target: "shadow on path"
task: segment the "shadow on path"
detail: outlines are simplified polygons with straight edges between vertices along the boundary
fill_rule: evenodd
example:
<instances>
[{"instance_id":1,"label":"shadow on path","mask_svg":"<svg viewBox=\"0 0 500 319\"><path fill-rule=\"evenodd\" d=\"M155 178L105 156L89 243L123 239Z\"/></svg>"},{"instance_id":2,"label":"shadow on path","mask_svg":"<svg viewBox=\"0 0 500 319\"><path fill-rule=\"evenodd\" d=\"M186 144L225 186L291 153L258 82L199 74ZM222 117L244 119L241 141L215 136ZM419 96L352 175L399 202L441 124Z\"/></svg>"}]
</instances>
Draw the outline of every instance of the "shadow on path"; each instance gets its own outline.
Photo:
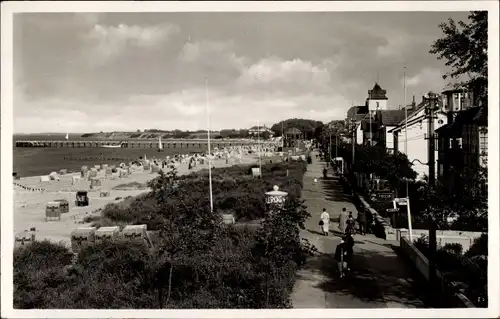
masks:
<instances>
[{"instance_id":1,"label":"shadow on path","mask_svg":"<svg viewBox=\"0 0 500 319\"><path fill-rule=\"evenodd\" d=\"M352 201L353 197L352 198L352 193L348 186L344 185L340 177L335 177L327 180L323 181L322 185L323 191L328 199L334 201Z\"/></svg>"},{"instance_id":2,"label":"shadow on path","mask_svg":"<svg viewBox=\"0 0 500 319\"><path fill-rule=\"evenodd\" d=\"M429 302L421 296L426 296L427 288L423 281L415 280L412 279L413 275L406 270L397 269L399 267L393 263L394 259L386 253L364 250L360 252L355 251L352 262L352 269L348 276L340 280L333 254L323 254L316 259L311 261L309 267L319 269L328 280L321 283L318 287L324 291L337 294L348 294L364 302L371 303L375 302L388 303L393 303L401 307L420 308L426 308ZM357 241L356 244L361 244L365 242ZM384 245L386 247L393 245Z\"/></svg>"},{"instance_id":3,"label":"shadow on path","mask_svg":"<svg viewBox=\"0 0 500 319\"><path fill-rule=\"evenodd\" d=\"M304 188L301 195L313 216L306 222L306 228L302 235L316 245L320 253L309 259L299 273L292 298L295 307L301 308L374 308L379 307L420 308L427 306L421 296L426 294L426 287L419 286L425 282L421 280L414 281L411 271L408 266L399 259L395 252L396 248L386 242L381 242L375 238L359 235L355 236L354 254L352 264L352 270L347 278L340 279L337 270L337 266L334 257L335 248L343 235L334 224L338 226L340 210L344 207L355 212L357 208L350 187L344 183L339 177L319 178L317 183L313 183L311 176L320 177L317 172L321 172L321 163L311 165L309 176L304 178ZM322 207L326 207L330 214L332 223L329 236L323 236L318 223Z\"/></svg>"}]
</instances>

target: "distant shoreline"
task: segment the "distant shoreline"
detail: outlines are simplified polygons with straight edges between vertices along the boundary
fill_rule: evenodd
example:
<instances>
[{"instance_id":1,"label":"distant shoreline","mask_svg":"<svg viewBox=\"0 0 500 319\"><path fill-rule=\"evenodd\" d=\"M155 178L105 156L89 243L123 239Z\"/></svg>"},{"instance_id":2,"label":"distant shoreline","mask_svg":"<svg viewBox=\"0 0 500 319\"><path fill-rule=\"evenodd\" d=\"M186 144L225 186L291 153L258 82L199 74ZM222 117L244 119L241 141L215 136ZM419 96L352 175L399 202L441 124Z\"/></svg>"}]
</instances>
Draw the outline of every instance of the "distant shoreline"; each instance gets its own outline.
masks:
<instances>
[{"instance_id":1,"label":"distant shoreline","mask_svg":"<svg viewBox=\"0 0 500 319\"><path fill-rule=\"evenodd\" d=\"M58 172L62 169L67 169L68 172L79 172L83 165L91 166L101 163L101 158L104 163L118 165L123 162L127 163L145 155L149 158L163 159L167 156L173 156L177 154L193 154L207 151L207 145L202 143L201 147L191 145L185 148L165 148L163 152L159 153L155 148L58 148L18 148L14 147L13 154L13 172L17 172L19 178L46 175L54 171Z\"/></svg>"},{"instance_id":2,"label":"distant shoreline","mask_svg":"<svg viewBox=\"0 0 500 319\"><path fill-rule=\"evenodd\" d=\"M140 137L136 138L128 136L84 136L86 137L70 135L68 141L107 141L124 141L122 142L131 141L137 142L144 141L158 141L160 134L150 138ZM53 134L49 135L41 134L13 134L13 141L19 140L28 141L58 141L56 140L64 141L66 134ZM253 143L257 141L257 138L223 138L211 136L211 142L216 143L220 142ZM162 141L167 142L186 142L207 143L207 137L201 138L166 138L162 136ZM261 140L264 142L269 142L269 140Z\"/></svg>"}]
</instances>

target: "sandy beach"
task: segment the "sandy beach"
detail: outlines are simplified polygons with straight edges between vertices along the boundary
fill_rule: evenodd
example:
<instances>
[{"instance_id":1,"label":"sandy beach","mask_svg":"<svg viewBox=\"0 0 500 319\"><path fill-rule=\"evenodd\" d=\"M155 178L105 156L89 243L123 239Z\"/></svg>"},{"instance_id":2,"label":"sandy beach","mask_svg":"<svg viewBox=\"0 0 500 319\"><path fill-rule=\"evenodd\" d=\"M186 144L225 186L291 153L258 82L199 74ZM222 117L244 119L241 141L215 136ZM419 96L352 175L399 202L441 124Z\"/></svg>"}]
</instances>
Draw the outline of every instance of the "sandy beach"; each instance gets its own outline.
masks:
<instances>
[{"instance_id":1,"label":"sandy beach","mask_svg":"<svg viewBox=\"0 0 500 319\"><path fill-rule=\"evenodd\" d=\"M136 196L150 190L131 187L118 190L113 188L120 185L134 183L143 184L156 177L156 173L139 168L131 172L129 176L118 178L105 177L103 172L101 177L102 187L97 190L89 190L89 181L82 180L72 185L73 176L80 176L76 174L60 175L60 180L40 181L40 176L22 178L14 181L14 234L36 228L36 239L41 240L45 239L70 245L70 235L73 230L79 227L90 226L91 223L83 223L84 218L88 216L99 215L106 204L120 201L129 196ZM69 201L69 212L61 215L61 220L53 220L45 221L45 210L47 202L63 199ZM225 159L212 159L212 165L218 168L241 164L250 164L258 162L258 156L254 154L248 154L239 159L232 159L227 164ZM88 190L89 206L83 207L76 207L75 202L76 190ZM178 174L181 175L201 170L208 167L206 162L198 165L189 170L188 163L177 165ZM100 197L100 192L109 192L109 197ZM39 189L44 189L44 191L31 191L24 188Z\"/></svg>"}]
</instances>

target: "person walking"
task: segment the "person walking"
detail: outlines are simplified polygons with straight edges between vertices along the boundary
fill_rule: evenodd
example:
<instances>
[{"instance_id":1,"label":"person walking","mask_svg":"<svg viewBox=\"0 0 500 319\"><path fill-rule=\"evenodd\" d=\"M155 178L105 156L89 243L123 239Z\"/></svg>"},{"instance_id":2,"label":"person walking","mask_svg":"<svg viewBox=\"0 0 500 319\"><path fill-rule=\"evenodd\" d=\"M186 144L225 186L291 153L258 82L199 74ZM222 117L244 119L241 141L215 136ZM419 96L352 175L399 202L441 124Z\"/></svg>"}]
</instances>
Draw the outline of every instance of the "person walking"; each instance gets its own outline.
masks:
<instances>
[{"instance_id":1,"label":"person walking","mask_svg":"<svg viewBox=\"0 0 500 319\"><path fill-rule=\"evenodd\" d=\"M352 212L349 212L348 217L346 221L346 225L345 232L347 234L354 234L355 232L355 221L352 215Z\"/></svg>"},{"instance_id":2,"label":"person walking","mask_svg":"<svg viewBox=\"0 0 500 319\"><path fill-rule=\"evenodd\" d=\"M328 236L329 234L329 230L330 218L329 214L326 210L326 208L323 208L323 211L320 217L320 221L319 224L322 228L322 231L323 235Z\"/></svg>"},{"instance_id":3,"label":"person walking","mask_svg":"<svg viewBox=\"0 0 500 319\"><path fill-rule=\"evenodd\" d=\"M367 222L367 218L366 213L364 209L363 209L358 212L358 218L359 229L359 233L363 235L366 235Z\"/></svg>"},{"instance_id":4,"label":"person walking","mask_svg":"<svg viewBox=\"0 0 500 319\"><path fill-rule=\"evenodd\" d=\"M354 240L351 234L347 233L344 239L345 245L344 244L346 253L344 259L344 260L346 263L346 270L349 271L351 267L352 261L353 252Z\"/></svg>"},{"instance_id":5,"label":"person walking","mask_svg":"<svg viewBox=\"0 0 500 319\"><path fill-rule=\"evenodd\" d=\"M345 233L346 227L346 223L348 215L347 214L346 207L342 208L342 211L339 217L339 228L342 233Z\"/></svg>"},{"instance_id":6,"label":"person walking","mask_svg":"<svg viewBox=\"0 0 500 319\"><path fill-rule=\"evenodd\" d=\"M343 278L345 275L345 270L346 272L348 266L346 261L345 260L347 253L344 239L341 239L340 243L337 245L334 256L334 260L337 262L337 266L340 274L340 278Z\"/></svg>"}]
</instances>

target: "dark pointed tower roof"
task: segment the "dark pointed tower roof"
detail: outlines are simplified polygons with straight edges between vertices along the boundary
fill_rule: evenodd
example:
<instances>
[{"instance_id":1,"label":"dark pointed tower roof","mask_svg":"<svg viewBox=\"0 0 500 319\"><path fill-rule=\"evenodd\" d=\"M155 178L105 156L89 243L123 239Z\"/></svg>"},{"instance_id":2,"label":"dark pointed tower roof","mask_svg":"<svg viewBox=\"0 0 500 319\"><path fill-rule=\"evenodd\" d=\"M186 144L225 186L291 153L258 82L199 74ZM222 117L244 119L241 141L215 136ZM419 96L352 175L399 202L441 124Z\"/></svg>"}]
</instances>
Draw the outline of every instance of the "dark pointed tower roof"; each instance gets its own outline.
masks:
<instances>
[{"instance_id":1,"label":"dark pointed tower roof","mask_svg":"<svg viewBox=\"0 0 500 319\"><path fill-rule=\"evenodd\" d=\"M375 83L373 89L368 91L368 99L375 100L386 100L388 99L386 95L386 90L383 90L378 83Z\"/></svg>"}]
</instances>

